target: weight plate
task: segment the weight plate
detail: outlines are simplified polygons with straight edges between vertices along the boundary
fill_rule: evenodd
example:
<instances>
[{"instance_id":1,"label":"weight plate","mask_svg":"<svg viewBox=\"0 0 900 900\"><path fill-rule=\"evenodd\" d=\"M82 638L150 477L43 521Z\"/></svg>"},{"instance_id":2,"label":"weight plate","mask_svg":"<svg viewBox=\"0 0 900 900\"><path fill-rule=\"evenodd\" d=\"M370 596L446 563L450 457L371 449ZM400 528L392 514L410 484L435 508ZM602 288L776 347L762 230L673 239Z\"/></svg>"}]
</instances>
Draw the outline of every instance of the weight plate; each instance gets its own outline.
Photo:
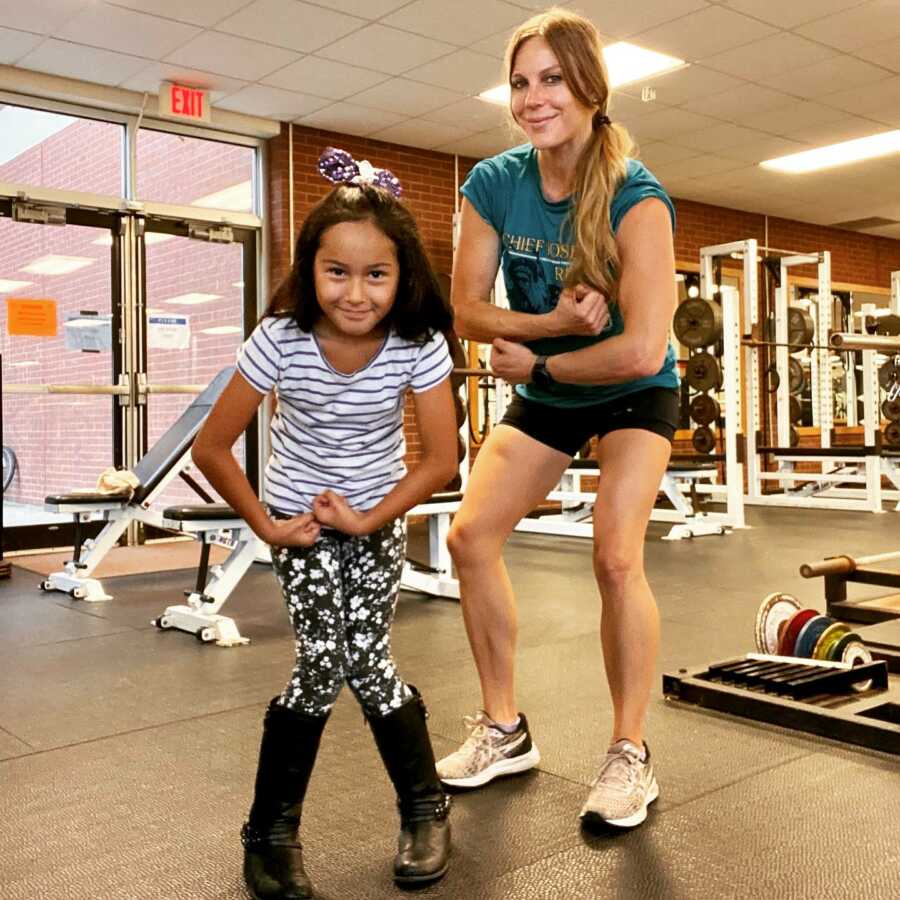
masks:
<instances>
[{"instance_id":1,"label":"weight plate","mask_svg":"<svg viewBox=\"0 0 900 900\"><path fill-rule=\"evenodd\" d=\"M789 620L782 633L781 638L779 643L778 654L784 656L795 656L794 651L796 639L802 628L809 620L820 614L815 610L806 608L797 611Z\"/></svg>"},{"instance_id":2,"label":"weight plate","mask_svg":"<svg viewBox=\"0 0 900 900\"><path fill-rule=\"evenodd\" d=\"M849 626L842 622L835 622L823 631L818 640L813 650L812 657L818 660L828 660L832 649L844 635L849 634L850 630Z\"/></svg>"},{"instance_id":3,"label":"weight plate","mask_svg":"<svg viewBox=\"0 0 900 900\"><path fill-rule=\"evenodd\" d=\"M691 419L699 425L708 425L716 421L720 415L720 408L718 402L711 396L707 394L698 394L691 400L689 411Z\"/></svg>"},{"instance_id":4,"label":"weight plate","mask_svg":"<svg viewBox=\"0 0 900 900\"><path fill-rule=\"evenodd\" d=\"M893 314L888 314L880 317L876 320L875 333L879 335L895 336L900 335L900 316Z\"/></svg>"},{"instance_id":5,"label":"weight plate","mask_svg":"<svg viewBox=\"0 0 900 900\"><path fill-rule=\"evenodd\" d=\"M821 615L810 619L803 625L795 641L794 656L805 658L812 658L815 646L822 633L829 627L837 621L830 616Z\"/></svg>"},{"instance_id":6,"label":"weight plate","mask_svg":"<svg viewBox=\"0 0 900 900\"><path fill-rule=\"evenodd\" d=\"M763 600L759 608L756 619L755 634L756 647L759 652L769 654L777 654L779 644L779 634L785 624L800 608L800 603L791 595L777 592L769 595Z\"/></svg>"},{"instance_id":7,"label":"weight plate","mask_svg":"<svg viewBox=\"0 0 900 900\"><path fill-rule=\"evenodd\" d=\"M844 648L841 657L841 662L854 666L868 664L873 661L872 654L862 642L858 641L854 641L847 644ZM872 685L872 679L852 685L854 691L861 692L867 691Z\"/></svg>"},{"instance_id":8,"label":"weight plate","mask_svg":"<svg viewBox=\"0 0 900 900\"><path fill-rule=\"evenodd\" d=\"M827 660L840 662L842 660L843 652L848 645L855 642L862 643L862 639L856 632L849 631L843 635L833 644L829 648Z\"/></svg>"},{"instance_id":9,"label":"weight plate","mask_svg":"<svg viewBox=\"0 0 900 900\"><path fill-rule=\"evenodd\" d=\"M889 390L893 384L900 382L900 366L896 366L893 360L889 360L879 367L878 378L880 386L885 390Z\"/></svg>"},{"instance_id":10,"label":"weight plate","mask_svg":"<svg viewBox=\"0 0 900 900\"><path fill-rule=\"evenodd\" d=\"M787 311L788 329L788 343L795 345L802 345L807 346L812 343L814 334L814 323L812 317L805 309L794 306L789 306Z\"/></svg>"},{"instance_id":11,"label":"weight plate","mask_svg":"<svg viewBox=\"0 0 900 900\"><path fill-rule=\"evenodd\" d=\"M716 444L714 432L707 426L700 426L692 433L692 444L697 453L704 454L710 453L715 447Z\"/></svg>"},{"instance_id":12,"label":"weight plate","mask_svg":"<svg viewBox=\"0 0 900 900\"><path fill-rule=\"evenodd\" d=\"M701 298L691 298L684 301L677 307L673 320L673 330L680 343L691 349L706 347L716 342L722 331L722 313L720 305Z\"/></svg>"},{"instance_id":13,"label":"weight plate","mask_svg":"<svg viewBox=\"0 0 900 900\"><path fill-rule=\"evenodd\" d=\"M794 395L789 395L789 418L792 423L799 423L802 418L802 409L800 401L798 397Z\"/></svg>"},{"instance_id":14,"label":"weight plate","mask_svg":"<svg viewBox=\"0 0 900 900\"><path fill-rule=\"evenodd\" d=\"M776 365L772 362L765 370L765 390L769 393L775 393L780 385L780 377L778 373Z\"/></svg>"},{"instance_id":15,"label":"weight plate","mask_svg":"<svg viewBox=\"0 0 900 900\"><path fill-rule=\"evenodd\" d=\"M891 421L883 428L882 433L884 439L887 444L891 446L896 446L900 445L900 422Z\"/></svg>"},{"instance_id":16,"label":"weight plate","mask_svg":"<svg viewBox=\"0 0 900 900\"><path fill-rule=\"evenodd\" d=\"M798 429L792 424L789 427L789 443L790 447L795 447L799 446L800 442L800 438Z\"/></svg>"},{"instance_id":17,"label":"weight plate","mask_svg":"<svg viewBox=\"0 0 900 900\"><path fill-rule=\"evenodd\" d=\"M900 421L900 400L893 400L887 399L883 401L881 409L883 417L893 422Z\"/></svg>"},{"instance_id":18,"label":"weight plate","mask_svg":"<svg viewBox=\"0 0 900 900\"><path fill-rule=\"evenodd\" d=\"M687 364L685 377L689 385L696 390L705 392L712 389L721 387L721 374L717 360L710 353L701 352L691 356Z\"/></svg>"},{"instance_id":19,"label":"weight plate","mask_svg":"<svg viewBox=\"0 0 900 900\"><path fill-rule=\"evenodd\" d=\"M789 368L788 375L789 389L790 393L798 393L802 392L806 385L806 377L801 363L795 357L789 357Z\"/></svg>"}]
</instances>

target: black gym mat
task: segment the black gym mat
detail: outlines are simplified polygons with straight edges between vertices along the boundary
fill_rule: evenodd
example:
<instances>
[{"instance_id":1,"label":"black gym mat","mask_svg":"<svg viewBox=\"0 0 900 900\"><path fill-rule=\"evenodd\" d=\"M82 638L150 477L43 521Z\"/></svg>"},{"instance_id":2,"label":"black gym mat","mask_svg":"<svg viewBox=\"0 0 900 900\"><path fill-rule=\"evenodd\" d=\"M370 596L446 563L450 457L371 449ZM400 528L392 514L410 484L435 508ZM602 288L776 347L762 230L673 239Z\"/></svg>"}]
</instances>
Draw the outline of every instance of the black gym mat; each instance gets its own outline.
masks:
<instances>
[{"instance_id":1,"label":"black gym mat","mask_svg":"<svg viewBox=\"0 0 900 900\"><path fill-rule=\"evenodd\" d=\"M540 770L454 797L454 860L446 880L415 895L466 900L583 900L698 897L889 898L900 880L900 862L895 852L896 760L662 700L657 676L647 729L663 793L643 828L618 836L581 834L576 817L609 734L611 715L597 633L600 612L588 541L517 534L506 553L520 605L519 697L543 756ZM148 621L192 585L188 572L110 579L115 600L91 605L35 590L34 578L18 572L0 588L0 781L8 814L0 820L0 894L5 900L115 898L125 900L243 899L238 832L250 794L262 712L291 669L292 640L274 579L267 567L254 565L223 611L234 616L252 644L230 650L200 644L187 634L157 631ZM833 553L873 554L898 547L890 516L756 509L747 511L753 530L677 543L647 539L647 568L660 605L664 641L657 673L751 650L755 612L764 594L781 589L823 609L821 582L800 579L798 564ZM396 839L396 810L374 746L351 694L345 691L329 724L303 818L310 872L323 900L398 898L388 866ZM453 750L465 735L461 717L475 712L479 694L458 603L403 594L398 609L393 648L402 671L425 694L437 754Z\"/></svg>"}]
</instances>

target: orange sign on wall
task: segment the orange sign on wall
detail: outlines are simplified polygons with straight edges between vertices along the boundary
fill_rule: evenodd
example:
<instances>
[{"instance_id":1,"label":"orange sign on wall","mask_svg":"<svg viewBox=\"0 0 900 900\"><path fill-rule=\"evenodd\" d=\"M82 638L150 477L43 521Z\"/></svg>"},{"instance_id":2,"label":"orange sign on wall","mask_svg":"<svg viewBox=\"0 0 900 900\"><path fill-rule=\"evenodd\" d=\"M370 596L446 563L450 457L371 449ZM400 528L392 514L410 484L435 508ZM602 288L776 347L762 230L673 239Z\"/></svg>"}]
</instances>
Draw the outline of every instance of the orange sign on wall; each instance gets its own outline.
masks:
<instances>
[{"instance_id":1,"label":"orange sign on wall","mask_svg":"<svg viewBox=\"0 0 900 900\"><path fill-rule=\"evenodd\" d=\"M57 301L48 299L7 298L7 328L9 336L28 336L53 337L57 335Z\"/></svg>"}]
</instances>

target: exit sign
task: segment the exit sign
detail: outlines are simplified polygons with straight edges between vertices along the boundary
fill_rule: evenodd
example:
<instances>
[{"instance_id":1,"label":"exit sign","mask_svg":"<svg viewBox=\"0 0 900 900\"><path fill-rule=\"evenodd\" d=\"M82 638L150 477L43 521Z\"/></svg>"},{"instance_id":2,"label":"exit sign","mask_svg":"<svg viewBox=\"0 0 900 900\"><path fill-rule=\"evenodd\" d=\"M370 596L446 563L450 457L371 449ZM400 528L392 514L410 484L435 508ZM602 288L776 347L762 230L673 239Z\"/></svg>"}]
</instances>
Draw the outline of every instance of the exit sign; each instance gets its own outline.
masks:
<instances>
[{"instance_id":1,"label":"exit sign","mask_svg":"<svg viewBox=\"0 0 900 900\"><path fill-rule=\"evenodd\" d=\"M168 82L162 82L159 93L159 114L165 117L181 120L201 122L210 122L209 91Z\"/></svg>"}]
</instances>

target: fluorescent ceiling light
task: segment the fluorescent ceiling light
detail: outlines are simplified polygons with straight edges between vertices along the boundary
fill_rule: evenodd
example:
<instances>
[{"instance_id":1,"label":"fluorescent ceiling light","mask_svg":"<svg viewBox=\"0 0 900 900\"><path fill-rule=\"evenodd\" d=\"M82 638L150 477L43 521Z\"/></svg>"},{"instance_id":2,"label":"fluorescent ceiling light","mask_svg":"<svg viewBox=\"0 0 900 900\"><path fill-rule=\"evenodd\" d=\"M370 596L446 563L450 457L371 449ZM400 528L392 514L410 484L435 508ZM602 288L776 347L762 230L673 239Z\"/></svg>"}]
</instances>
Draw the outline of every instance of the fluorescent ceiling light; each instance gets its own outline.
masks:
<instances>
[{"instance_id":1,"label":"fluorescent ceiling light","mask_svg":"<svg viewBox=\"0 0 900 900\"><path fill-rule=\"evenodd\" d=\"M38 361L32 360L28 360L24 361L14 362L9 364L10 367L34 367L39 365Z\"/></svg>"},{"instance_id":2,"label":"fluorescent ceiling light","mask_svg":"<svg viewBox=\"0 0 900 900\"><path fill-rule=\"evenodd\" d=\"M197 305L213 301L221 298L221 295L209 294L205 293L193 292L174 297L163 302L173 305Z\"/></svg>"},{"instance_id":3,"label":"fluorescent ceiling light","mask_svg":"<svg viewBox=\"0 0 900 900\"><path fill-rule=\"evenodd\" d=\"M767 160L760 163L761 167L787 173L803 173L825 169L900 152L900 130L886 132Z\"/></svg>"},{"instance_id":4,"label":"fluorescent ceiling light","mask_svg":"<svg viewBox=\"0 0 900 900\"><path fill-rule=\"evenodd\" d=\"M95 263L95 259L82 257L59 255L47 255L36 260L27 266L23 267L20 271L43 275L59 275L68 274Z\"/></svg>"},{"instance_id":5,"label":"fluorescent ceiling light","mask_svg":"<svg viewBox=\"0 0 900 900\"><path fill-rule=\"evenodd\" d=\"M634 45L627 42L619 42L604 47L603 54L607 67L611 90L632 83L689 65L684 60ZM509 84L503 84L480 93L477 98L500 105L508 105L510 94Z\"/></svg>"},{"instance_id":6,"label":"fluorescent ceiling light","mask_svg":"<svg viewBox=\"0 0 900 900\"><path fill-rule=\"evenodd\" d=\"M29 281L8 280L0 279L0 293L9 293L17 291L34 283Z\"/></svg>"},{"instance_id":7,"label":"fluorescent ceiling light","mask_svg":"<svg viewBox=\"0 0 900 900\"><path fill-rule=\"evenodd\" d=\"M237 288L243 288L245 285L243 281L235 281L237 282L233 282L231 286Z\"/></svg>"},{"instance_id":8,"label":"fluorescent ceiling light","mask_svg":"<svg viewBox=\"0 0 900 900\"><path fill-rule=\"evenodd\" d=\"M243 330L238 326L230 326L227 325L223 326L216 326L200 330L200 333L210 335L221 335L239 333Z\"/></svg>"}]
</instances>

